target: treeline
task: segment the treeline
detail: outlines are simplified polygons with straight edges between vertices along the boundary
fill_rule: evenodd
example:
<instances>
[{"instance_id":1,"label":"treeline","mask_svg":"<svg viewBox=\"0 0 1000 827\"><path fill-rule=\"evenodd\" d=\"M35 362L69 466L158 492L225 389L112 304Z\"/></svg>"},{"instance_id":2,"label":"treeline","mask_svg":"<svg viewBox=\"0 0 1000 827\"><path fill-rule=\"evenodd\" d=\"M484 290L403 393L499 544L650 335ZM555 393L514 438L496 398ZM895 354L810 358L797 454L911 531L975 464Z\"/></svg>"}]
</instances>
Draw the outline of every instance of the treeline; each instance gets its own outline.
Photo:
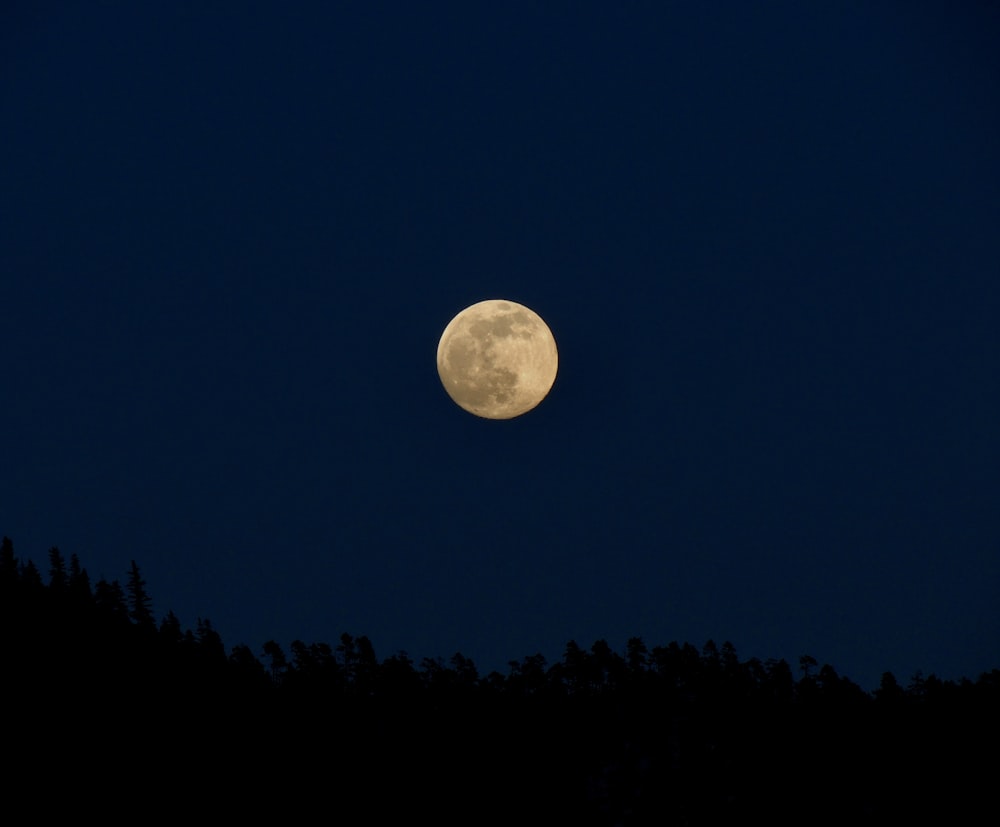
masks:
<instances>
[{"instance_id":1,"label":"treeline","mask_svg":"<svg viewBox=\"0 0 1000 827\"><path fill-rule=\"evenodd\" d=\"M510 661L508 672L482 674L463 654L414 662L404 651L379 660L369 638L344 633L336 644L292 642L287 650L271 639L255 651L242 643L228 650L207 617L186 630L171 611L157 623L146 582L134 560L123 582L91 579L77 557L50 548L46 577L32 561L19 561L7 537L0 549L0 659L8 699L43 719L54 691L86 704L94 720L132 710L145 736L162 744L203 743L209 721L214 753L264 784L297 786L318 771L338 790L392 790L392 795L375 795L369 814L395 815L415 798L459 793L495 814L519 815L524 823L597 824L707 824L766 812L770 824L794 821L788 797L803 797L832 817L872 820L947 805L950 815L975 798L981 739L996 736L1000 703L1000 669L958 682L916 674L903 686L888 672L872 694L810 656L799 657L796 671L784 659L740 659L731 643L655 645L632 637L620 653L602 639L585 648L572 641L554 664L537 654ZM75 732L74 744L96 736L85 715L58 733ZM464 809L466 820L440 815L439 823L468 823L478 818Z\"/></svg>"}]
</instances>

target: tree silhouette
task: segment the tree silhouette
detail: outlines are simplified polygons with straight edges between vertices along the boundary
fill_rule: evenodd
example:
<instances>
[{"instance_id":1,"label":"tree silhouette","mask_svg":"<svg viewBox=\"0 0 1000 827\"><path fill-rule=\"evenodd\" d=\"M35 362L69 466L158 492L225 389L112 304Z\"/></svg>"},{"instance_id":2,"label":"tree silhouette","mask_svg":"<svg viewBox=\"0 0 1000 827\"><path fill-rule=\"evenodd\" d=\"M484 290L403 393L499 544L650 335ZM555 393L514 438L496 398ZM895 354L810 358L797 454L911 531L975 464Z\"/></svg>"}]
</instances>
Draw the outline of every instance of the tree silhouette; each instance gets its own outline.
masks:
<instances>
[{"instance_id":1,"label":"tree silhouette","mask_svg":"<svg viewBox=\"0 0 1000 827\"><path fill-rule=\"evenodd\" d=\"M247 690L261 690L270 684L270 679L263 665L254 655L250 647L243 644L239 644L233 647L228 659L234 673L234 683Z\"/></svg>"},{"instance_id":2,"label":"tree silhouette","mask_svg":"<svg viewBox=\"0 0 1000 827\"><path fill-rule=\"evenodd\" d=\"M28 593L41 594L43 587L42 579L39 570L33 561L29 560L22 564L20 570L19 579L24 593Z\"/></svg>"},{"instance_id":3,"label":"tree silhouette","mask_svg":"<svg viewBox=\"0 0 1000 827\"><path fill-rule=\"evenodd\" d=\"M464 690L468 690L473 688L477 685L479 678L478 671L473 661L457 651L450 659L450 663L455 675L456 681L456 685Z\"/></svg>"},{"instance_id":4,"label":"tree silhouette","mask_svg":"<svg viewBox=\"0 0 1000 827\"><path fill-rule=\"evenodd\" d=\"M378 662L370 639L343 633L338 646L292 641L290 659L273 639L264 644L261 659L242 643L227 654L221 637L206 618L187 630L170 611L152 635L140 631L152 624L152 602L135 560L129 570L127 597L117 581L98 580L94 590L74 554L67 569L53 549L47 586L30 560L19 564L7 537L0 546L0 651L6 704L25 720L54 724L43 742L64 752L108 737L107 721L129 707L130 725L159 743L182 743L246 774L259 789L290 802L312 801L312 788L364 801L370 815L412 819L411 802L436 800L458 789L475 801L489 801L497 816L540 824L622 825L709 824L761 818L772 824L798 823L801 811L777 807L790 793L831 820L891 823L948 804L951 820L963 821L960 804L985 804L987 786L974 782L982 768L981 745L1000 738L1000 670L957 682L917 672L906 689L887 671L875 693L868 694L829 665L803 655L798 682L785 659L741 661L731 642L646 647L640 638L629 638L622 654L602 638L586 649L570 640L560 661L549 665L540 653L509 662L510 671L480 677L474 663L457 651L449 660L426 656L417 671L405 651ZM74 714L72 738L67 715L51 716L51 687L67 688L70 704L87 697L88 730ZM468 823L469 813L457 808L456 823Z\"/></svg>"},{"instance_id":5,"label":"tree silhouette","mask_svg":"<svg viewBox=\"0 0 1000 827\"><path fill-rule=\"evenodd\" d=\"M280 645L275 640L269 640L263 644L262 651L264 656L268 661L268 666L271 679L275 685L281 685L288 671L289 663L285 654Z\"/></svg>"},{"instance_id":6,"label":"tree silhouette","mask_svg":"<svg viewBox=\"0 0 1000 827\"><path fill-rule=\"evenodd\" d=\"M129 618L129 612L124 592L118 580L107 581L102 578L96 583L94 591L95 605L100 614L107 620L113 622L127 622Z\"/></svg>"},{"instance_id":7,"label":"tree silhouette","mask_svg":"<svg viewBox=\"0 0 1000 827\"><path fill-rule=\"evenodd\" d=\"M646 670L648 662L649 651L641 637L632 637L627 641L626 650L626 661L630 672L635 673L640 673Z\"/></svg>"},{"instance_id":8,"label":"tree silhouette","mask_svg":"<svg viewBox=\"0 0 1000 827\"><path fill-rule=\"evenodd\" d=\"M128 595L128 616L139 627L151 630L155 628L155 622L152 611L152 600L146 589L146 582L141 576L138 565L132 559L126 588Z\"/></svg>"},{"instance_id":9,"label":"tree silhouette","mask_svg":"<svg viewBox=\"0 0 1000 827\"><path fill-rule=\"evenodd\" d=\"M180 644L183 638L183 631L179 620L171 609L164 617L161 622L158 630L161 638L167 646L176 646Z\"/></svg>"},{"instance_id":10,"label":"tree silhouette","mask_svg":"<svg viewBox=\"0 0 1000 827\"><path fill-rule=\"evenodd\" d=\"M78 556L74 553L70 555L69 568L69 577L68 588L73 599L78 606L84 606L92 601L92 593L90 579L87 570L81 567Z\"/></svg>"},{"instance_id":11,"label":"tree silhouette","mask_svg":"<svg viewBox=\"0 0 1000 827\"><path fill-rule=\"evenodd\" d=\"M895 704L900 702L904 698L905 693L892 672L887 671L882 674L879 688L874 692L874 696L880 703L889 704Z\"/></svg>"},{"instance_id":12,"label":"tree silhouette","mask_svg":"<svg viewBox=\"0 0 1000 827\"><path fill-rule=\"evenodd\" d=\"M56 592L62 592L67 588L68 582L68 575L65 561L58 547L53 546L49 549L48 554L50 566L49 571L49 586L51 591Z\"/></svg>"},{"instance_id":13,"label":"tree silhouette","mask_svg":"<svg viewBox=\"0 0 1000 827\"><path fill-rule=\"evenodd\" d=\"M804 678L810 678L812 670L818 666L818 663L816 659L810 655L806 654L799 657L799 665Z\"/></svg>"},{"instance_id":14,"label":"tree silhouette","mask_svg":"<svg viewBox=\"0 0 1000 827\"><path fill-rule=\"evenodd\" d=\"M216 665L223 663L226 658L225 646L221 637L208 618L198 618L196 622L196 637L202 657L209 663Z\"/></svg>"}]
</instances>

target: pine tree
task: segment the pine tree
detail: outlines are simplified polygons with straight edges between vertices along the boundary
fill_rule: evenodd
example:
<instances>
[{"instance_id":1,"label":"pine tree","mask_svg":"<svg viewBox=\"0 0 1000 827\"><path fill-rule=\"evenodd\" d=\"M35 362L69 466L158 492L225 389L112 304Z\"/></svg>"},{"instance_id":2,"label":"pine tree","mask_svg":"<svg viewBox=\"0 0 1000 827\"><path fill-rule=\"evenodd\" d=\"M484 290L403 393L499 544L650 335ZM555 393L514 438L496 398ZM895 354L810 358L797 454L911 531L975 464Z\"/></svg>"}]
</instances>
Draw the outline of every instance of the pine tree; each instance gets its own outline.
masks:
<instances>
[{"instance_id":1,"label":"pine tree","mask_svg":"<svg viewBox=\"0 0 1000 827\"><path fill-rule=\"evenodd\" d=\"M35 594L42 590L43 586L41 575L37 567L33 561L29 560L21 565L19 579L25 594L30 593Z\"/></svg>"},{"instance_id":2,"label":"pine tree","mask_svg":"<svg viewBox=\"0 0 1000 827\"><path fill-rule=\"evenodd\" d=\"M163 618L159 627L159 635L164 642L171 646L177 646L182 642L183 634L180 621L171 609Z\"/></svg>"},{"instance_id":3,"label":"pine tree","mask_svg":"<svg viewBox=\"0 0 1000 827\"><path fill-rule=\"evenodd\" d=\"M70 593L83 604L93 599L89 575L86 569L81 567L79 559L77 555L73 553L70 558L69 565L69 576L68 580Z\"/></svg>"},{"instance_id":4,"label":"pine tree","mask_svg":"<svg viewBox=\"0 0 1000 827\"><path fill-rule=\"evenodd\" d=\"M155 624L152 611L152 601L145 589L146 581L142 578L136 562L132 560L127 586L128 598L128 614L131 620L137 625L144 628L155 629Z\"/></svg>"},{"instance_id":5,"label":"pine tree","mask_svg":"<svg viewBox=\"0 0 1000 827\"><path fill-rule=\"evenodd\" d=\"M220 635L213 627L209 619L198 618L196 626L199 649L206 660L219 664L224 663L226 659L225 647Z\"/></svg>"},{"instance_id":6,"label":"pine tree","mask_svg":"<svg viewBox=\"0 0 1000 827\"><path fill-rule=\"evenodd\" d=\"M49 549L48 554L50 566L49 571L49 586L52 591L57 592L63 592L68 584L68 578L65 560L62 555L58 547L54 546Z\"/></svg>"},{"instance_id":7,"label":"pine tree","mask_svg":"<svg viewBox=\"0 0 1000 827\"><path fill-rule=\"evenodd\" d=\"M270 686L271 682L263 665L254 655L251 649L243 643L234 646L228 660L238 686L255 689Z\"/></svg>"},{"instance_id":8,"label":"pine tree","mask_svg":"<svg viewBox=\"0 0 1000 827\"><path fill-rule=\"evenodd\" d=\"M115 621L128 621L128 611L125 601L125 595L117 578L110 583L102 578L97 581L94 588L94 599L98 610L102 615Z\"/></svg>"}]
</instances>

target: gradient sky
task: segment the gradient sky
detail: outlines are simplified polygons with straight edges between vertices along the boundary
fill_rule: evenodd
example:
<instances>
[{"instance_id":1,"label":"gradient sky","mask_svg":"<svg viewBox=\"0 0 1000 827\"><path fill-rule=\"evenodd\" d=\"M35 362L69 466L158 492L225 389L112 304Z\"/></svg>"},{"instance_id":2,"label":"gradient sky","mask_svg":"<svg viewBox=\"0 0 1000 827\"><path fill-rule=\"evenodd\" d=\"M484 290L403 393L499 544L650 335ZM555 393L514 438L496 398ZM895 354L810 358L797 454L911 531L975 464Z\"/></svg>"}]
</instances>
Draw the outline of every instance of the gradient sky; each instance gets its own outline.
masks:
<instances>
[{"instance_id":1,"label":"gradient sky","mask_svg":"<svg viewBox=\"0 0 1000 827\"><path fill-rule=\"evenodd\" d=\"M568 642L732 642L742 657L817 657L870 690L884 671L973 677L1000 664L1000 60L1000 10L986 2L899 2L849 3L6 3L0 15L0 532L45 571L49 546L78 554L93 578L123 578L135 558L161 614L172 608L186 627L209 616L228 645L369 635L380 658L405 649L414 659L463 652L485 672L537 651L556 661ZM541 407L512 422L481 421L451 403L435 373L437 338L457 310L486 298L511 298L539 312L558 340L561 373Z\"/></svg>"}]
</instances>

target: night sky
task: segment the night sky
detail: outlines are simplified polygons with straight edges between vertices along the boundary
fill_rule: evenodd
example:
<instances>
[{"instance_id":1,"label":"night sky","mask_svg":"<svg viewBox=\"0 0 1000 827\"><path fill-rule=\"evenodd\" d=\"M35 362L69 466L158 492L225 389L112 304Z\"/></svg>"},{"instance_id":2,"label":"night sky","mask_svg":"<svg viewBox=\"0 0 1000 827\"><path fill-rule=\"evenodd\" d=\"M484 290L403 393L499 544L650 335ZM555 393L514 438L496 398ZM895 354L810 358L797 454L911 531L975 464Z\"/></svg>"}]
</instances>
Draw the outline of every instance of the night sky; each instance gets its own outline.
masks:
<instances>
[{"instance_id":1,"label":"night sky","mask_svg":"<svg viewBox=\"0 0 1000 827\"><path fill-rule=\"evenodd\" d=\"M987 2L900 2L532 3L6 3L0 15L0 532L46 573L49 546L77 554L93 578L123 579L133 558L146 576L158 616L172 608L186 628L208 616L229 646L368 635L380 659L405 649L414 660L463 652L484 673L536 652L558 661L567 641L607 640L618 652L636 634L648 643L731 641L742 658L816 658L871 690L884 670L959 678L1000 666L1000 56L1000 8ZM487 298L508 298L538 311L559 343L560 374L540 407L513 421L484 421L456 407L439 383L434 355L443 328L461 308Z\"/></svg>"}]
</instances>

